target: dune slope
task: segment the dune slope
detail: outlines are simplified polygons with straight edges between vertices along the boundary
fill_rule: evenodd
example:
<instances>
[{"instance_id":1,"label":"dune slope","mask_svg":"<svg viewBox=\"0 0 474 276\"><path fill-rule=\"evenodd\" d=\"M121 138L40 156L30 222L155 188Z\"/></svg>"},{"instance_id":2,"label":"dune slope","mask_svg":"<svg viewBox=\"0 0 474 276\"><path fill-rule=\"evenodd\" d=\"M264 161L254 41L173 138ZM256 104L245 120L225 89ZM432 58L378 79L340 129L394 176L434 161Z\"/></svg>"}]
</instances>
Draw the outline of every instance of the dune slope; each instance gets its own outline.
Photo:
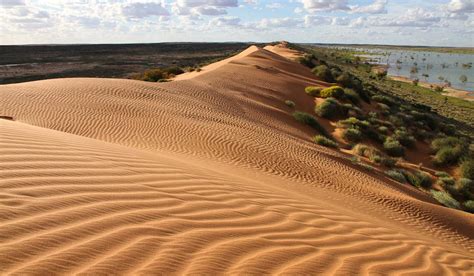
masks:
<instances>
[{"instance_id":1,"label":"dune slope","mask_svg":"<svg viewBox=\"0 0 474 276\"><path fill-rule=\"evenodd\" d=\"M367 173L352 165L343 154L312 144L308 139L313 132L293 120L290 109L282 103L287 99L295 101L300 110L311 112L312 108L302 90L309 84L328 85L315 79L306 68L281 55L296 56L291 50L271 47L267 50L254 48L193 75L168 83L150 83L128 80L98 79L59 79L0 86L0 115L13 117L15 121L0 120L1 166L0 203L0 271L4 274L166 274L263 274L320 274L467 274L474 269L474 221L472 215L442 207L415 189L393 182L380 175Z\"/></svg>"}]
</instances>

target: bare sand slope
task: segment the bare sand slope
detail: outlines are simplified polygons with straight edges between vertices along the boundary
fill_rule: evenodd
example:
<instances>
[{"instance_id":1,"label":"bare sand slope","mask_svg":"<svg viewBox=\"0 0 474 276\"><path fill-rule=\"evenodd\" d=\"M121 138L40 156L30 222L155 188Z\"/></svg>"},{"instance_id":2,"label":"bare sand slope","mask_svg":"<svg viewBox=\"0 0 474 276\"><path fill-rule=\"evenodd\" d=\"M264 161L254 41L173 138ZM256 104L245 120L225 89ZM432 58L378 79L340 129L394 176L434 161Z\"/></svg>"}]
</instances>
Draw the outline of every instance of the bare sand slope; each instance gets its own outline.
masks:
<instances>
[{"instance_id":1,"label":"bare sand slope","mask_svg":"<svg viewBox=\"0 0 474 276\"><path fill-rule=\"evenodd\" d=\"M368 174L353 166L342 154L312 144L309 140L312 131L294 121L283 101L291 98L301 110L311 111L312 105L302 90L308 84L326 84L315 79L307 69L273 52L253 48L242 55L186 80L158 84L126 80L98 79L59 79L0 86L0 115L15 117L15 122L0 120L1 166L0 202L0 271L4 274L63 274L80 273L92 275L123 274L263 274L406 274L421 275L469 274L474 268L474 220L472 215L439 206L418 191L391 181L378 174Z\"/></svg>"}]
</instances>

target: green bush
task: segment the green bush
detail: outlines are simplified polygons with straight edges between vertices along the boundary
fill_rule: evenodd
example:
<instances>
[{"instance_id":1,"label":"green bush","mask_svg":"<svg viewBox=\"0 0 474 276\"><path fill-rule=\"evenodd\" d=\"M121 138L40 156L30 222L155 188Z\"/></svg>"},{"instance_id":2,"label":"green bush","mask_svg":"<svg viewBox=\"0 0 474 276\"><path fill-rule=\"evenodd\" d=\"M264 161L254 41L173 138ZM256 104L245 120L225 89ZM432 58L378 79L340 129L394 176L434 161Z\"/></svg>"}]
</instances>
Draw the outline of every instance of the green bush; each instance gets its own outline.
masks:
<instances>
[{"instance_id":1,"label":"green bush","mask_svg":"<svg viewBox=\"0 0 474 276\"><path fill-rule=\"evenodd\" d=\"M474 181L470 179L464 178L460 178L457 182L457 188L461 194L465 197L469 199L474 199L473 197L474 189Z\"/></svg>"},{"instance_id":2,"label":"green bush","mask_svg":"<svg viewBox=\"0 0 474 276\"><path fill-rule=\"evenodd\" d=\"M303 65L310 68L313 68L315 64L316 56L315 58L314 54L307 54L302 57L298 58L298 62Z\"/></svg>"},{"instance_id":3,"label":"green bush","mask_svg":"<svg viewBox=\"0 0 474 276\"><path fill-rule=\"evenodd\" d=\"M398 130L400 129L396 130L394 134L394 138L400 142L400 144L401 144L406 147L412 147L415 145L416 141L414 137L404 130Z\"/></svg>"},{"instance_id":4,"label":"green bush","mask_svg":"<svg viewBox=\"0 0 474 276\"><path fill-rule=\"evenodd\" d=\"M388 134L388 128L385 126L381 126L377 129L380 133L384 134Z\"/></svg>"},{"instance_id":5,"label":"green bush","mask_svg":"<svg viewBox=\"0 0 474 276\"><path fill-rule=\"evenodd\" d=\"M466 178L469 179L474 180L474 159L467 159L463 161L462 160L460 167L460 171L462 178Z\"/></svg>"},{"instance_id":6,"label":"green bush","mask_svg":"<svg viewBox=\"0 0 474 276\"><path fill-rule=\"evenodd\" d=\"M331 87L321 90L320 94L322 98L331 98L329 97L336 98L340 98L344 96L344 89L338 86L331 86Z\"/></svg>"},{"instance_id":7,"label":"green bush","mask_svg":"<svg viewBox=\"0 0 474 276\"><path fill-rule=\"evenodd\" d=\"M373 95L371 99L377 102L385 104L389 106L394 106L396 104L394 100L391 98L387 96L381 95Z\"/></svg>"},{"instance_id":8,"label":"green bush","mask_svg":"<svg viewBox=\"0 0 474 276\"><path fill-rule=\"evenodd\" d=\"M342 114L342 109L340 104L336 99L332 98L327 98L325 101L315 107L315 113L320 116L329 119L334 117L339 116Z\"/></svg>"},{"instance_id":9,"label":"green bush","mask_svg":"<svg viewBox=\"0 0 474 276\"><path fill-rule=\"evenodd\" d=\"M386 175L395 180L401 183L407 183L407 179L406 178L402 172L398 170L389 170L385 172Z\"/></svg>"},{"instance_id":10,"label":"green bush","mask_svg":"<svg viewBox=\"0 0 474 276\"><path fill-rule=\"evenodd\" d=\"M292 101L290 100L286 100L285 102L285 106L286 105L291 108L293 108L297 105Z\"/></svg>"},{"instance_id":11,"label":"green bush","mask_svg":"<svg viewBox=\"0 0 474 276\"><path fill-rule=\"evenodd\" d=\"M440 177L451 177L447 172L441 171L436 171L435 174L435 176Z\"/></svg>"},{"instance_id":12,"label":"green bush","mask_svg":"<svg viewBox=\"0 0 474 276\"><path fill-rule=\"evenodd\" d=\"M316 118L309 114L304 112L297 111L293 113L293 117L299 122L307 125L311 127L317 131L321 134L327 137L329 137L329 135L326 131L319 123Z\"/></svg>"},{"instance_id":13,"label":"green bush","mask_svg":"<svg viewBox=\"0 0 474 276\"><path fill-rule=\"evenodd\" d=\"M454 147L458 145L462 145L466 144L459 138L450 136L448 137L438 138L433 140L431 144L431 148L436 152L445 147Z\"/></svg>"},{"instance_id":14,"label":"green bush","mask_svg":"<svg viewBox=\"0 0 474 276\"><path fill-rule=\"evenodd\" d=\"M340 84L345 87L353 87L353 80L352 76L348 73L347 72L343 72L343 73L338 76L337 75L336 81L339 85Z\"/></svg>"},{"instance_id":15,"label":"green bush","mask_svg":"<svg viewBox=\"0 0 474 276\"><path fill-rule=\"evenodd\" d=\"M453 186L455 183L455 179L451 177L439 177L436 183L442 187Z\"/></svg>"},{"instance_id":16,"label":"green bush","mask_svg":"<svg viewBox=\"0 0 474 276\"><path fill-rule=\"evenodd\" d=\"M160 69L161 68L154 69L150 69L145 71L140 79L145 81L154 82L162 82L176 75L178 75L184 73L184 72L181 68L177 67L168 67L170 68Z\"/></svg>"},{"instance_id":17,"label":"green bush","mask_svg":"<svg viewBox=\"0 0 474 276\"><path fill-rule=\"evenodd\" d=\"M356 143L362 140L362 134L360 130L353 128L347 128L349 129L345 129L342 133L342 138L346 141L352 143Z\"/></svg>"},{"instance_id":18,"label":"green bush","mask_svg":"<svg viewBox=\"0 0 474 276\"><path fill-rule=\"evenodd\" d=\"M399 141L391 137L387 137L383 145L385 152L389 155L395 157L400 157L404 155L404 148L399 142Z\"/></svg>"},{"instance_id":19,"label":"green bush","mask_svg":"<svg viewBox=\"0 0 474 276\"><path fill-rule=\"evenodd\" d=\"M464 205L464 208L467 212L472 213L474 214L474 200L469 200L465 202L464 201L463 207Z\"/></svg>"},{"instance_id":20,"label":"green bush","mask_svg":"<svg viewBox=\"0 0 474 276\"><path fill-rule=\"evenodd\" d=\"M333 82L333 77L330 69L325 65L320 65L311 70L313 71L311 72L324 81L329 82Z\"/></svg>"},{"instance_id":21,"label":"green bush","mask_svg":"<svg viewBox=\"0 0 474 276\"><path fill-rule=\"evenodd\" d=\"M142 80L152 82L156 82L162 79L163 79L167 78L167 74L161 69L149 69L151 70L146 70L143 75Z\"/></svg>"},{"instance_id":22,"label":"green bush","mask_svg":"<svg viewBox=\"0 0 474 276\"><path fill-rule=\"evenodd\" d=\"M431 176L427 173L420 171L415 171L414 173L406 171L404 171L405 176L408 182L412 185L419 188L419 187L428 188L432 186L432 180Z\"/></svg>"},{"instance_id":23,"label":"green bush","mask_svg":"<svg viewBox=\"0 0 474 276\"><path fill-rule=\"evenodd\" d=\"M318 135L313 137L313 140L316 144L321 145L326 147L337 148L338 146L338 144L332 140L326 137L321 135Z\"/></svg>"},{"instance_id":24,"label":"green bush","mask_svg":"<svg viewBox=\"0 0 474 276\"><path fill-rule=\"evenodd\" d=\"M451 147L447 146L442 148L438 151L437 152L434 157L433 163L438 166L449 165L456 164L464 152L461 146L457 145L458 146Z\"/></svg>"},{"instance_id":25,"label":"green bush","mask_svg":"<svg viewBox=\"0 0 474 276\"><path fill-rule=\"evenodd\" d=\"M397 161L396 159L389 157L381 157L380 161L379 163L384 166L388 168L394 167L396 165Z\"/></svg>"},{"instance_id":26,"label":"green bush","mask_svg":"<svg viewBox=\"0 0 474 276\"><path fill-rule=\"evenodd\" d=\"M313 97L320 97L320 93L323 88L321 87L309 86L305 88L305 90L306 94L307 94Z\"/></svg>"},{"instance_id":27,"label":"green bush","mask_svg":"<svg viewBox=\"0 0 474 276\"><path fill-rule=\"evenodd\" d=\"M431 193L434 198L439 202L445 206L450 208L459 209L460 209L460 203L449 195L448 193L441 191L439 191L431 190Z\"/></svg>"},{"instance_id":28,"label":"green bush","mask_svg":"<svg viewBox=\"0 0 474 276\"><path fill-rule=\"evenodd\" d=\"M357 93L352 89L347 88L345 89L344 90L344 97L350 101L354 104L356 105L359 104L360 100L359 94Z\"/></svg>"}]
</instances>

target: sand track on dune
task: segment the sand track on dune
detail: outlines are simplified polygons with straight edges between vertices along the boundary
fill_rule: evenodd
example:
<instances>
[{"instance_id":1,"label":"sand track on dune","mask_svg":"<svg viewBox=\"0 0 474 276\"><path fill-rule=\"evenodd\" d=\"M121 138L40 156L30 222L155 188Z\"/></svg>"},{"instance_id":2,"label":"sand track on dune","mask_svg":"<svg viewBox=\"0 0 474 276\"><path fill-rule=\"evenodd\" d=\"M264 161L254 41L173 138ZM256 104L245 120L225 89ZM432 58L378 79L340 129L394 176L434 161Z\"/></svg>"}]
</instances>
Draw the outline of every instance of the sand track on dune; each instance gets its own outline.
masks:
<instances>
[{"instance_id":1,"label":"sand track on dune","mask_svg":"<svg viewBox=\"0 0 474 276\"><path fill-rule=\"evenodd\" d=\"M0 270L2 274L78 274L91 275L130 274L400 274L406 273L435 275L466 274L474 268L473 215L437 206L431 199L410 187L402 186L376 174L370 175L356 168L341 154L312 144L308 138L313 132L293 121L283 100L294 100L300 110L311 111L312 107L302 90L308 84L328 85L314 79L309 70L277 54L295 56L291 50L276 48L251 48L240 55L210 67L202 73L168 83L157 84L126 80L96 79L59 79L0 86L0 115L12 116L17 122L0 120L1 177L0 194Z\"/></svg>"}]
</instances>

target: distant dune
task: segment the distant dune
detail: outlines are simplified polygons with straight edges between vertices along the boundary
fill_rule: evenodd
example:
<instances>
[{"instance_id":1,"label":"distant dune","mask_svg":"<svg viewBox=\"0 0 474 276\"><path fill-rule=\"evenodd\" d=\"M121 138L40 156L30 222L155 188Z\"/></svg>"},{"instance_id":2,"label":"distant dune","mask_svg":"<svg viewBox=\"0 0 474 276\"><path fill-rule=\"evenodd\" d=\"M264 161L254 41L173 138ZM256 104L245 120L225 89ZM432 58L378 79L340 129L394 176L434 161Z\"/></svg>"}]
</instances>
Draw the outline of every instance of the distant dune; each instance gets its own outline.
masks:
<instances>
[{"instance_id":1,"label":"distant dune","mask_svg":"<svg viewBox=\"0 0 474 276\"><path fill-rule=\"evenodd\" d=\"M301 91L309 84L330 85L317 80L306 67L290 60L299 54L281 45L263 48L252 47L235 57L210 65L199 72L183 75L169 83L152 83L130 80L81 78L47 80L0 86L0 116L9 116L14 120L0 120L1 166L0 202L0 274L35 275L77 274L98 275L129 274L156 275L185 274L203 275L228 274L358 275L362 274L451 275L472 275L474 268L474 215L440 206L417 189L388 180L385 176L362 171L351 163L344 154L314 144L307 138L314 132L293 119L284 101L291 98L302 111L312 112L313 106Z\"/></svg>"}]
</instances>

